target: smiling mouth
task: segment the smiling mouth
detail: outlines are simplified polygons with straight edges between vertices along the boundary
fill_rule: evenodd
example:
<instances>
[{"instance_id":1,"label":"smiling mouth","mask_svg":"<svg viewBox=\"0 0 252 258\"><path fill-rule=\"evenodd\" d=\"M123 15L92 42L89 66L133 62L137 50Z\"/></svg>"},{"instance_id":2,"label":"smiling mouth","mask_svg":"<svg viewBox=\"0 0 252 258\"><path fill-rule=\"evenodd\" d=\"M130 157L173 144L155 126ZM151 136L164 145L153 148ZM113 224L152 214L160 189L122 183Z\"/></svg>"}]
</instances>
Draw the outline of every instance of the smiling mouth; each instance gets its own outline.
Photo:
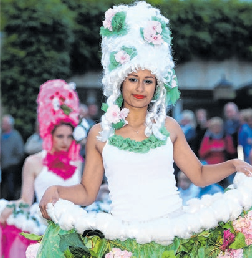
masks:
<instances>
[{"instance_id":1,"label":"smiling mouth","mask_svg":"<svg viewBox=\"0 0 252 258\"><path fill-rule=\"evenodd\" d=\"M132 94L134 95L132 96L138 99L142 99L146 97L143 95Z\"/></svg>"}]
</instances>

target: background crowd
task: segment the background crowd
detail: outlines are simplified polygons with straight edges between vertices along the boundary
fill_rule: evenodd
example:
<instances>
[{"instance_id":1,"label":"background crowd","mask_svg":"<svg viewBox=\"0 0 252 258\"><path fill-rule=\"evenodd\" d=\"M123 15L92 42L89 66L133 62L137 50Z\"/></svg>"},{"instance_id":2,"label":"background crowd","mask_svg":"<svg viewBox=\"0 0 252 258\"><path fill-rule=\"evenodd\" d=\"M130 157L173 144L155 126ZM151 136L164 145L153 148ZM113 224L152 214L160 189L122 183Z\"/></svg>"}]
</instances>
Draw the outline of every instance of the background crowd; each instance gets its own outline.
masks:
<instances>
[{"instance_id":1,"label":"background crowd","mask_svg":"<svg viewBox=\"0 0 252 258\"><path fill-rule=\"evenodd\" d=\"M239 110L238 106L232 102L228 102L223 107L222 114L218 117L208 117L208 110L200 108L194 111L190 110L182 110L178 121L182 129L191 148L203 164L214 164L238 157L238 145L242 149L242 153L239 153L248 163L252 164L252 108ZM34 127L34 133L24 141L21 135L15 128L15 120L9 113L2 116L1 141L1 198L8 200L16 200L20 195L22 176L22 169L25 158L30 155L38 152L42 150L42 140L39 134L39 125L36 120ZM221 181L217 184L202 188L194 186L183 172L174 165L176 179L178 188L185 203L188 199L196 197L199 198L205 194L213 194L217 192L221 192L233 182L234 175ZM94 104L88 105L80 103L80 118L85 118L91 128L95 124L99 122L99 117L97 120L98 106ZM85 164L85 150L86 138L81 143L81 148L80 153L83 158L83 168ZM106 183L106 177L102 183Z\"/></svg>"}]
</instances>

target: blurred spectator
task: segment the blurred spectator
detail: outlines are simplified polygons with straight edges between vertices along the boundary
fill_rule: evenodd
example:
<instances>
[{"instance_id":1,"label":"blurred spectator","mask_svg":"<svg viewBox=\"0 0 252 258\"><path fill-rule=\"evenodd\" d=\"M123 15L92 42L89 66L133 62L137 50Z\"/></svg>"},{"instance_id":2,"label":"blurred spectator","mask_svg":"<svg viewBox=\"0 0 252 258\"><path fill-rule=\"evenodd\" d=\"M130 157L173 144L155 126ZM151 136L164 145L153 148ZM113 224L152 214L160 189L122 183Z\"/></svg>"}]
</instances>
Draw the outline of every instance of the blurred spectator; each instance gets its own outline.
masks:
<instances>
[{"instance_id":1,"label":"blurred spectator","mask_svg":"<svg viewBox=\"0 0 252 258\"><path fill-rule=\"evenodd\" d=\"M19 186L21 179L21 169L22 163L24 156L24 143L22 138L19 132L14 129L14 118L10 115L5 115L2 119L1 145L1 170L2 176L1 191L2 189L1 197L7 200L11 200L16 199L20 192L16 191L21 187Z\"/></svg>"},{"instance_id":2,"label":"blurred spectator","mask_svg":"<svg viewBox=\"0 0 252 258\"><path fill-rule=\"evenodd\" d=\"M252 164L250 158L251 153L252 149L252 110L250 107L249 109L243 110L242 114L241 114L243 122L239 131L238 137L239 139L239 144L242 145L243 149L244 156L244 160L249 163Z\"/></svg>"},{"instance_id":3,"label":"blurred spectator","mask_svg":"<svg viewBox=\"0 0 252 258\"><path fill-rule=\"evenodd\" d=\"M237 150L238 144L238 134L240 126L239 112L238 108L236 104L232 102L228 102L228 103L224 105L224 131L226 135L230 135L232 138L233 143L235 150L235 151L230 158L237 158L238 156Z\"/></svg>"},{"instance_id":4,"label":"blurred spectator","mask_svg":"<svg viewBox=\"0 0 252 258\"><path fill-rule=\"evenodd\" d=\"M88 113L90 118L97 123L101 120L100 119L98 112L98 105L94 103L93 104L89 104L88 107Z\"/></svg>"},{"instance_id":5,"label":"blurred spectator","mask_svg":"<svg viewBox=\"0 0 252 258\"><path fill-rule=\"evenodd\" d=\"M84 118L86 119L90 127L90 128L95 124L97 123L92 119L92 117L90 115L89 111L89 107L85 104L80 104L80 117L81 119Z\"/></svg>"},{"instance_id":6,"label":"blurred spectator","mask_svg":"<svg viewBox=\"0 0 252 258\"><path fill-rule=\"evenodd\" d=\"M195 117L194 113L190 110L185 110L181 112L180 125L185 135L187 141L193 151L195 152L195 141L196 133L195 129L196 125Z\"/></svg>"},{"instance_id":7,"label":"blurred spectator","mask_svg":"<svg viewBox=\"0 0 252 258\"><path fill-rule=\"evenodd\" d=\"M202 188L197 186L193 184L187 176L181 171L179 171L178 176L178 190L182 199L183 203L183 205L186 205L187 201L193 198L200 198L205 195L212 195L218 193L222 193L224 192L224 188L218 184L213 184Z\"/></svg>"},{"instance_id":8,"label":"blurred spectator","mask_svg":"<svg viewBox=\"0 0 252 258\"><path fill-rule=\"evenodd\" d=\"M35 126L35 130L34 134L31 135L27 140L24 147L25 151L25 152L27 155L31 155L39 152L42 151L43 140L42 139L39 134L39 126L38 121L36 121Z\"/></svg>"},{"instance_id":9,"label":"blurred spectator","mask_svg":"<svg viewBox=\"0 0 252 258\"><path fill-rule=\"evenodd\" d=\"M183 205L186 205L187 201L193 198L197 198L199 194L201 188L193 184L189 178L181 171L179 171L178 174L178 190L182 199L183 203Z\"/></svg>"},{"instance_id":10,"label":"blurred spectator","mask_svg":"<svg viewBox=\"0 0 252 258\"><path fill-rule=\"evenodd\" d=\"M80 109L79 113L80 119L85 119L88 125L84 127L88 127L87 134L91 128L95 123L95 121L94 120L90 118L88 110L88 106L84 104L80 104ZM87 137L86 137L80 142L81 145L80 154L85 160L85 147L87 139ZM83 167L82 172L84 168L84 160L83 162Z\"/></svg>"},{"instance_id":11,"label":"blurred spectator","mask_svg":"<svg viewBox=\"0 0 252 258\"><path fill-rule=\"evenodd\" d=\"M217 193L224 193L224 189L221 185L217 184L213 184L202 188L200 188L200 191L198 197L200 198L205 195L213 195Z\"/></svg>"},{"instance_id":12,"label":"blurred spectator","mask_svg":"<svg viewBox=\"0 0 252 258\"><path fill-rule=\"evenodd\" d=\"M233 144L232 138L230 135L226 135L224 131L223 124L223 120L219 117L212 117L208 122L208 128L204 137L201 144L199 152L200 158L200 159L205 161L209 164L215 164L223 162L229 159L235 152L236 151ZM224 189L230 182L226 178L221 184L223 184Z\"/></svg>"},{"instance_id":13,"label":"blurred spectator","mask_svg":"<svg viewBox=\"0 0 252 258\"><path fill-rule=\"evenodd\" d=\"M195 153L199 158L199 152L200 146L207 129L207 113L206 109L198 109L195 111L196 121L196 129L195 146Z\"/></svg>"}]
</instances>

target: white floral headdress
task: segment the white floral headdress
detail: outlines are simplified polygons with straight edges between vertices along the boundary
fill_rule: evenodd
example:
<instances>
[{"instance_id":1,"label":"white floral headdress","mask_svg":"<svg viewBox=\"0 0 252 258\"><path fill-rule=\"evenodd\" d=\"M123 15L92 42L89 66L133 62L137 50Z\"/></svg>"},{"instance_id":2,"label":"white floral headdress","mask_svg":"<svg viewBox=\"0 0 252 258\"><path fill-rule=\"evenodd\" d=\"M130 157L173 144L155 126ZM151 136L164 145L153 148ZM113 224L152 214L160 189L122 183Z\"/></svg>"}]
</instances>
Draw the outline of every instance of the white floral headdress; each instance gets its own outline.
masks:
<instances>
[{"instance_id":1,"label":"white floral headdress","mask_svg":"<svg viewBox=\"0 0 252 258\"><path fill-rule=\"evenodd\" d=\"M146 3L141 1L131 6L121 5L108 10L105 14L105 19L100 30L102 37L102 64L104 69L103 84L104 95L108 97L107 102L103 107L103 111L110 113L102 116L102 131L100 135L100 140L105 141L113 134L113 130L119 128L128 122L125 119L128 113L124 110L118 110L115 106L121 107L122 103L122 98L120 90L122 82L131 73L139 69L148 69L156 76L157 80L156 92L152 100L153 104L147 114L146 119L146 128L145 133L148 138L152 134L162 140L164 136L159 131L164 124L166 116L166 109L167 105L174 104L179 97L178 84L174 69L174 63L171 54L171 33L167 25L169 20L161 15L159 10ZM119 119L111 119L111 113Z\"/></svg>"}]
</instances>

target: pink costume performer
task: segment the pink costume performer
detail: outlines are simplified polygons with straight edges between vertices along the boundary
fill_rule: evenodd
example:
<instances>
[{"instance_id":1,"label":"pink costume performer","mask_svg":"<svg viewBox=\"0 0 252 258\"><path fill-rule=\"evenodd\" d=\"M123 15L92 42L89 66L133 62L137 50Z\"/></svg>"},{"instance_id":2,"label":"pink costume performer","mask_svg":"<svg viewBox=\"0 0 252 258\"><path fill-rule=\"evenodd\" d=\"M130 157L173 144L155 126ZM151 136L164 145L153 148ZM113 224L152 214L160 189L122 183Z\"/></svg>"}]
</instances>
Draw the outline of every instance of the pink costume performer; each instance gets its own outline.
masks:
<instances>
[{"instance_id":1,"label":"pink costume performer","mask_svg":"<svg viewBox=\"0 0 252 258\"><path fill-rule=\"evenodd\" d=\"M12 214L8 217L4 223L0 224L0 239L1 241L0 256L6 258L24 258L26 249L29 244L34 242L19 234L25 232L42 235L46 227L46 221L41 217L38 204L43 195L45 190L50 186L55 184L67 186L76 184L80 182L81 173L80 172L82 159L79 154L80 150L80 145L76 142L86 137L86 130L79 121L79 100L76 92L75 92L73 83L68 84L62 80L50 80L41 85L37 101L38 107L38 115L40 135L43 140L43 151L36 155L41 158L41 165L42 169L34 175L34 180L30 186L36 198L36 203L30 203L26 204L25 191L27 191L24 186L25 176L23 176L23 185L22 194L20 200L9 202L3 199L0 200L0 214L9 207L13 209ZM73 131L73 136L78 140L72 140L70 146L67 151L52 151L53 143L52 139L53 131L56 127L63 124L70 126Z\"/></svg>"}]
</instances>

